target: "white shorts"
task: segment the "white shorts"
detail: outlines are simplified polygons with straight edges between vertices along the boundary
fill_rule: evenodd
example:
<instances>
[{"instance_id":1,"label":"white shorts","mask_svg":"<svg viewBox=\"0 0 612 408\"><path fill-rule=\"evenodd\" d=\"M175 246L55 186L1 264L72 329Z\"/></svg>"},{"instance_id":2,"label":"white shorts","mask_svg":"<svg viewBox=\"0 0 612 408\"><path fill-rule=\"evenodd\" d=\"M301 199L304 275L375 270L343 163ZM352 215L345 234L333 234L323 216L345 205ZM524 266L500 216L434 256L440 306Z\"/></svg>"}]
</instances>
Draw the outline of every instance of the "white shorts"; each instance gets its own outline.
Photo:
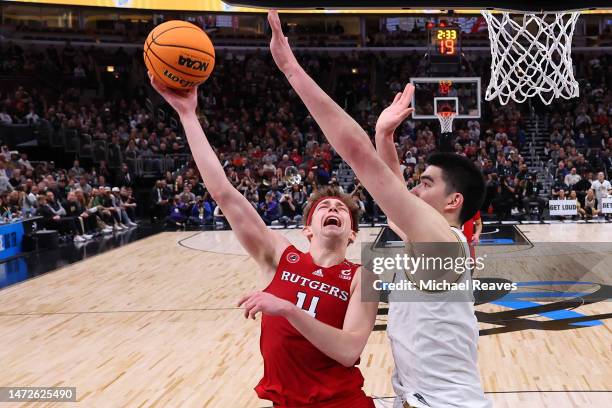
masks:
<instances>
[{"instance_id":1,"label":"white shorts","mask_svg":"<svg viewBox=\"0 0 612 408\"><path fill-rule=\"evenodd\" d=\"M404 408L404 406L401 398L397 397L388 397L380 398L372 397L376 408ZM413 406L417 407L423 406L420 404Z\"/></svg>"},{"instance_id":2,"label":"white shorts","mask_svg":"<svg viewBox=\"0 0 612 408\"><path fill-rule=\"evenodd\" d=\"M372 397L376 408L394 408L395 406L394 401L395 403L396 398L394 397L390 397L380 398ZM400 402L400 406L401 408L401 404Z\"/></svg>"}]
</instances>

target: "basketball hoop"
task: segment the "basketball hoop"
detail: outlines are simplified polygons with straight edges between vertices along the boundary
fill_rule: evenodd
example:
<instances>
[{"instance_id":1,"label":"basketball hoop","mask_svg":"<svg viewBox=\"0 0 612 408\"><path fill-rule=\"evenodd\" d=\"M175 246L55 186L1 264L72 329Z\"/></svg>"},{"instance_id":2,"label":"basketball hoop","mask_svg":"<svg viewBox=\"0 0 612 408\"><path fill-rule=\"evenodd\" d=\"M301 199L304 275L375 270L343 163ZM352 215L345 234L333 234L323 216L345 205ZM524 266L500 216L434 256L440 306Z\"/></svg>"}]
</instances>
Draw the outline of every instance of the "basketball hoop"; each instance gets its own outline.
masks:
<instances>
[{"instance_id":1,"label":"basketball hoop","mask_svg":"<svg viewBox=\"0 0 612 408\"><path fill-rule=\"evenodd\" d=\"M452 128L454 117L456 116L456 112L450 111L444 111L440 112L437 112L436 115L438 117L441 127L441 133L452 133Z\"/></svg>"},{"instance_id":2,"label":"basketball hoop","mask_svg":"<svg viewBox=\"0 0 612 408\"><path fill-rule=\"evenodd\" d=\"M570 99L579 96L579 87L574 77L571 54L571 46L574 29L580 12L523 13L521 20L514 20L509 12L494 13L483 9L482 13L487 22L492 54L491 79L485 95L486 100L497 98L503 106L511 99L520 103L533 96L538 96L547 106L556 98Z\"/></svg>"}]
</instances>

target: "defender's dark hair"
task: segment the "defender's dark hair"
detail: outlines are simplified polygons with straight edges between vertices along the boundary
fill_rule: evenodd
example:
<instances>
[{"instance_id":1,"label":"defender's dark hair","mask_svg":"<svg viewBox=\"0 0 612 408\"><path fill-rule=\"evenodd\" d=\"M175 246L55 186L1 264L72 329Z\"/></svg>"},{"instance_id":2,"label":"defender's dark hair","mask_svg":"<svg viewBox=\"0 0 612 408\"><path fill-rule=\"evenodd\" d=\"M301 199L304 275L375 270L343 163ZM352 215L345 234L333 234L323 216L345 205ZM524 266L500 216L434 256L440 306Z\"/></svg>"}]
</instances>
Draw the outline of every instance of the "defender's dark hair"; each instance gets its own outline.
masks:
<instances>
[{"instance_id":1,"label":"defender's dark hair","mask_svg":"<svg viewBox=\"0 0 612 408\"><path fill-rule=\"evenodd\" d=\"M472 161L465 157L454 153L441 152L431 154L427 159L427 164L438 167L442 170L442 177L446 184L447 194L458 193L462 194L464 202L459 215L459 220L462 224L474 216L481 207L485 197L485 184L483 176L481 172Z\"/></svg>"}]
</instances>

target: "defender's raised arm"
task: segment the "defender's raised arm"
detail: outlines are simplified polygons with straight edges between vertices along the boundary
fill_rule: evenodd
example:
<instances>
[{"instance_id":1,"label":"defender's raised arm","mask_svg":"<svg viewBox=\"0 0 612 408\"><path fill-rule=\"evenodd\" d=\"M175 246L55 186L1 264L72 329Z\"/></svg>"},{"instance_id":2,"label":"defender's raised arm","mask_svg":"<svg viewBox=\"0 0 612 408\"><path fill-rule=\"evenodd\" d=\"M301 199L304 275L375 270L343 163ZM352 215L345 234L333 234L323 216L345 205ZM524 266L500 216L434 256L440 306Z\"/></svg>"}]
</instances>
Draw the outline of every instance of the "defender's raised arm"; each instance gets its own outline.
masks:
<instances>
[{"instance_id":1,"label":"defender's raised arm","mask_svg":"<svg viewBox=\"0 0 612 408\"><path fill-rule=\"evenodd\" d=\"M270 47L272 55L278 67L285 75L293 88L302 100L332 146L351 167L367 189L390 219L394 221L411 241L450 242L455 240L448 228L448 223L435 209L409 192L403 184L377 154L368 136L358 123L337 104L310 78L297 61L289 45L288 40L283 34L277 11L269 11L268 19L272 29L272 36ZM404 215L413 213L419 215L411 218Z\"/></svg>"}]
</instances>

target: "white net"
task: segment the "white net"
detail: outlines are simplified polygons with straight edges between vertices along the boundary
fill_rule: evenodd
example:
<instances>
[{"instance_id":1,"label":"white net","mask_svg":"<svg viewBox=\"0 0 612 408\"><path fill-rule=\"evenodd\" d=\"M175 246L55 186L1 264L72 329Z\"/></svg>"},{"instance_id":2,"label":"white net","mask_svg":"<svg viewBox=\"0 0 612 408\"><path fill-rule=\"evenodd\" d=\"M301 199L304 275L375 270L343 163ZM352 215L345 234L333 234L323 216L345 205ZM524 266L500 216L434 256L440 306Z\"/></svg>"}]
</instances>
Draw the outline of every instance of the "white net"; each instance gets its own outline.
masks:
<instances>
[{"instance_id":1,"label":"white net","mask_svg":"<svg viewBox=\"0 0 612 408\"><path fill-rule=\"evenodd\" d=\"M439 112L437 114L441 127L441 133L452 133L453 121L456 114L453 112Z\"/></svg>"},{"instance_id":2,"label":"white net","mask_svg":"<svg viewBox=\"0 0 612 408\"><path fill-rule=\"evenodd\" d=\"M497 97L504 106L511 99L520 103L533 96L539 96L545 104L550 104L553 99L561 97L567 99L577 97L579 93L578 84L574 77L571 54L572 38L579 12L528 14L517 15L516 21L509 12L492 13L483 9L482 13L487 22L492 54L491 79L485 95L486 100L491 100Z\"/></svg>"}]
</instances>

